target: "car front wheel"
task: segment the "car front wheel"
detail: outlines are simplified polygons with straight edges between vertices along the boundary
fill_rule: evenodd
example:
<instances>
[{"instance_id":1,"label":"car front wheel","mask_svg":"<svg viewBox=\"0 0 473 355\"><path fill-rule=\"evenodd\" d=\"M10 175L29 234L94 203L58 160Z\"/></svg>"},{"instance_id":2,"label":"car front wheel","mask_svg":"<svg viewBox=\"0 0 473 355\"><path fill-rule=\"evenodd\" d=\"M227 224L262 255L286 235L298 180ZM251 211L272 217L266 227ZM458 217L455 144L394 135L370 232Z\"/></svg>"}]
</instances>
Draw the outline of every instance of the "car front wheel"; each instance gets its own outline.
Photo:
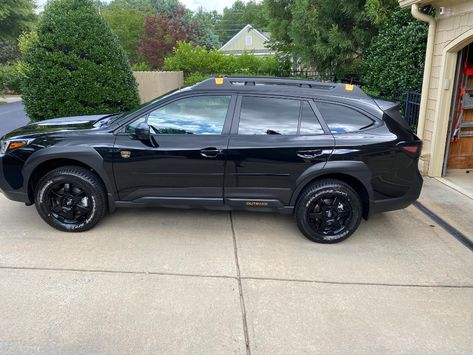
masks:
<instances>
[{"instance_id":1,"label":"car front wheel","mask_svg":"<svg viewBox=\"0 0 473 355\"><path fill-rule=\"evenodd\" d=\"M296 205L295 214L298 226L301 231L309 240L320 243L335 243L340 242L346 239L355 232L361 222L362 214L362 205L359 197L356 191L347 184L341 181L333 179L325 179L316 182L307 187L301 194Z\"/></svg>"},{"instance_id":2,"label":"car front wheel","mask_svg":"<svg viewBox=\"0 0 473 355\"><path fill-rule=\"evenodd\" d=\"M105 190L101 181L97 175L91 171L81 167L73 166L65 166L53 170L44 176L37 185L35 192L35 205L40 216L51 226L61 231L72 232L80 232L85 231L95 226L106 213L106 195Z\"/></svg>"}]
</instances>

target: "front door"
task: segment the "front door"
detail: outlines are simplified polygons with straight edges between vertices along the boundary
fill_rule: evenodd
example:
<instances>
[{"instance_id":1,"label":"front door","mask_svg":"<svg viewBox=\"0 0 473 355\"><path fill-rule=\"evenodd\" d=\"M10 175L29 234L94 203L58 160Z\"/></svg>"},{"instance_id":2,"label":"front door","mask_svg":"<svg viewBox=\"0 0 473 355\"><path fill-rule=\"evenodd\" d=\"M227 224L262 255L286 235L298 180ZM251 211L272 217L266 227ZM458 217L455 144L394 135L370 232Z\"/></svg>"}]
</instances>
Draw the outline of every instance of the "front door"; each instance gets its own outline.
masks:
<instances>
[{"instance_id":1,"label":"front door","mask_svg":"<svg viewBox=\"0 0 473 355\"><path fill-rule=\"evenodd\" d=\"M128 125L117 137L114 152L114 173L120 199L124 201L169 203L186 201L190 203L205 200L208 205L213 201L217 204L223 203L223 182L225 170L225 161L229 137L228 133L231 116L230 108L233 104L231 95L195 95L177 99L149 112ZM133 134L136 127L143 122L147 122L151 129L153 144L136 139Z\"/></svg>"},{"instance_id":2,"label":"front door","mask_svg":"<svg viewBox=\"0 0 473 355\"><path fill-rule=\"evenodd\" d=\"M314 105L310 100L265 96L255 96L245 95L238 98L237 110L229 146L225 187L225 202L231 205L256 206L282 207L289 204L293 192L296 187L298 179L307 169L317 164L322 169L333 150L334 140L327 128L323 129L314 112Z\"/></svg>"}]
</instances>

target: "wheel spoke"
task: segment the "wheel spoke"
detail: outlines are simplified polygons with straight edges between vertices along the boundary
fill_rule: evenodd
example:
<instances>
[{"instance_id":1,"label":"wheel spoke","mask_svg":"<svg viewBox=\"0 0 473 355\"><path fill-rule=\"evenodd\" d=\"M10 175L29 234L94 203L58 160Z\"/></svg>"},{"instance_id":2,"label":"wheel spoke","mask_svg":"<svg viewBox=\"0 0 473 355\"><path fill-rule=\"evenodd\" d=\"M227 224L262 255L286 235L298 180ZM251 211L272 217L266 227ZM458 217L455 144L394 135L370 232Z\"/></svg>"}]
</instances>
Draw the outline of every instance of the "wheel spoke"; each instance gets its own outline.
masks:
<instances>
[{"instance_id":1,"label":"wheel spoke","mask_svg":"<svg viewBox=\"0 0 473 355\"><path fill-rule=\"evenodd\" d=\"M61 195L58 191L52 190L51 189L50 193L54 198L59 199L64 195Z\"/></svg>"},{"instance_id":2,"label":"wheel spoke","mask_svg":"<svg viewBox=\"0 0 473 355\"><path fill-rule=\"evenodd\" d=\"M333 199L332 204L332 206L335 207L337 207L340 202L340 200L338 196L337 196Z\"/></svg>"},{"instance_id":3,"label":"wheel spoke","mask_svg":"<svg viewBox=\"0 0 473 355\"><path fill-rule=\"evenodd\" d=\"M323 216L322 212L309 212L309 217L313 219L317 219L318 220L323 218Z\"/></svg>"},{"instance_id":4,"label":"wheel spoke","mask_svg":"<svg viewBox=\"0 0 473 355\"><path fill-rule=\"evenodd\" d=\"M76 205L78 206L75 206L76 215L79 216L87 216L90 211L90 207L85 206L81 205Z\"/></svg>"},{"instance_id":5,"label":"wheel spoke","mask_svg":"<svg viewBox=\"0 0 473 355\"><path fill-rule=\"evenodd\" d=\"M75 204L79 204L82 200L85 196L86 198L86 194L85 192L81 192L77 194L72 197L73 203Z\"/></svg>"},{"instance_id":6,"label":"wheel spoke","mask_svg":"<svg viewBox=\"0 0 473 355\"><path fill-rule=\"evenodd\" d=\"M55 204L52 208L52 211L58 214L61 212L62 212L62 208L59 204Z\"/></svg>"}]
</instances>

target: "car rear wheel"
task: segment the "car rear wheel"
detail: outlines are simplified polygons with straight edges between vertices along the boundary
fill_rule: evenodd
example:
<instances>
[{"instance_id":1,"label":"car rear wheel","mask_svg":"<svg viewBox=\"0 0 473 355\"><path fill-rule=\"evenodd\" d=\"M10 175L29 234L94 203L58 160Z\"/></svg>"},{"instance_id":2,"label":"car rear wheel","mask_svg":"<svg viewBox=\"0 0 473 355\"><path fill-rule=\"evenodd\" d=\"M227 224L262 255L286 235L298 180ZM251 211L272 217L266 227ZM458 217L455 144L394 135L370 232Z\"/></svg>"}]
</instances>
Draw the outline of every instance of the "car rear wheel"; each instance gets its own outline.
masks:
<instances>
[{"instance_id":1,"label":"car rear wheel","mask_svg":"<svg viewBox=\"0 0 473 355\"><path fill-rule=\"evenodd\" d=\"M84 168L75 166L65 166L53 170L43 177L37 185L35 192L35 205L40 216L51 226L61 231L72 232L78 232L85 231L95 226L106 213L106 194L102 182L96 174Z\"/></svg>"},{"instance_id":2,"label":"car rear wheel","mask_svg":"<svg viewBox=\"0 0 473 355\"><path fill-rule=\"evenodd\" d=\"M298 226L301 231L309 240L320 243L335 243L340 242L346 239L355 232L361 222L362 214L362 205L359 197L355 190L345 183L341 181L333 179L325 179L316 182L307 187L301 194L296 205L295 214Z\"/></svg>"}]
</instances>

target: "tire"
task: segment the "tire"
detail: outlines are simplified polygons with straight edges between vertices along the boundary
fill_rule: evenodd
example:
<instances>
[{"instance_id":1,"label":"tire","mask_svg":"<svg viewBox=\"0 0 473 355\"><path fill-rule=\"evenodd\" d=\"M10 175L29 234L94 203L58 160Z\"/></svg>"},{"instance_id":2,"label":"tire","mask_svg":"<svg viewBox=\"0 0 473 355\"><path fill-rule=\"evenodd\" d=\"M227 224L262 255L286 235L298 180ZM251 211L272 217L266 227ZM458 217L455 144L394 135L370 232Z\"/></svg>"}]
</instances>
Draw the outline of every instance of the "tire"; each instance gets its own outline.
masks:
<instances>
[{"instance_id":1,"label":"tire","mask_svg":"<svg viewBox=\"0 0 473 355\"><path fill-rule=\"evenodd\" d=\"M362 204L359 196L355 190L347 184L341 181L333 179L324 179L315 182L303 190L299 197L296 205L295 214L298 227L305 237L314 242L328 244L341 242L353 234L357 229L361 221L362 215Z\"/></svg>"},{"instance_id":2,"label":"tire","mask_svg":"<svg viewBox=\"0 0 473 355\"><path fill-rule=\"evenodd\" d=\"M65 166L53 170L44 176L38 183L35 190L35 203L37 211L43 220L51 226L61 231L70 232L80 232L88 230L95 226L102 218L106 214L107 206L106 194L105 189L99 177L91 171L81 167L75 166Z\"/></svg>"}]
</instances>

